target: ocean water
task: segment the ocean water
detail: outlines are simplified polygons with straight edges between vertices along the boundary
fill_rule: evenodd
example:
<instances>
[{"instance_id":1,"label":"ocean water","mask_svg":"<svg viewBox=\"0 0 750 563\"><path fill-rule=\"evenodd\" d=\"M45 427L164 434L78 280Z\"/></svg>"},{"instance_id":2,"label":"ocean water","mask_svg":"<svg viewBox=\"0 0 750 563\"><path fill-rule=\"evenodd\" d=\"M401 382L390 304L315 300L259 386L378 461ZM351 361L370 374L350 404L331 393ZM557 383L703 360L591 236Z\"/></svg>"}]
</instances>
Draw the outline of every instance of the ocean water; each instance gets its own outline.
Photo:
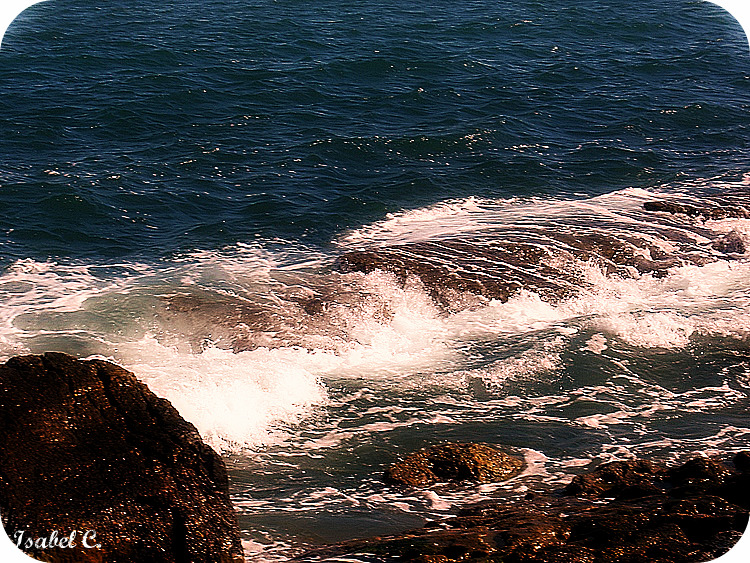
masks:
<instances>
[{"instance_id":1,"label":"ocean water","mask_svg":"<svg viewBox=\"0 0 750 563\"><path fill-rule=\"evenodd\" d=\"M28 9L6 32L0 59L0 357L54 350L115 361L136 373L154 392L168 399L226 459L249 561L280 561L322 542L403 531L478 499L519 495L531 487L555 487L602 461L640 457L668 461L747 449L750 438L750 261L709 253L709 233L734 233L750 244L750 218L669 217L656 227L643 212L642 203L676 196L696 204L728 193L750 207L750 55L743 30L725 11L705 1L634 1L394 2L187 0L178 3L51 0ZM450 239L493 241L522 237L553 250L555 234L593 231L624 239L634 234L667 251L687 248L705 258L679 260L663 275L633 271L607 273L596 260L576 261L574 291L557 301L532 286L504 301L467 297L447 311L415 277L339 271L336 260L347 252ZM456 491L407 492L383 486L379 474L400 456L431 443L461 440L502 444L524 452L528 469L515 480Z\"/></svg>"}]
</instances>

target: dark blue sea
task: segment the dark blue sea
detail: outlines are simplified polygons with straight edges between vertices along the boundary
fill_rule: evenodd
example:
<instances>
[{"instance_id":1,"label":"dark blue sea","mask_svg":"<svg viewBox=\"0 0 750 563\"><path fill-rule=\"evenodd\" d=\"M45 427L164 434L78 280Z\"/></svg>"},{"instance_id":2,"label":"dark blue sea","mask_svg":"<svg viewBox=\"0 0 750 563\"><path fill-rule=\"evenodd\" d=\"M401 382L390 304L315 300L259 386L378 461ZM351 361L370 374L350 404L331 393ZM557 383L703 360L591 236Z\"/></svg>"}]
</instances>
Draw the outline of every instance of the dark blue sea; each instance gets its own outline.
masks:
<instances>
[{"instance_id":1,"label":"dark blue sea","mask_svg":"<svg viewBox=\"0 0 750 563\"><path fill-rule=\"evenodd\" d=\"M337 260L348 252L439 240L533 235L542 248L557 233L605 232L623 239L635 233L667 253L690 245L690 257L708 247L710 233L732 233L750 245L750 218L669 217L670 233L655 228L642 216L643 203L675 196L694 203L729 192L750 206L750 50L741 26L718 6L698 0L441 1L239 0L95 2L48 0L27 10L10 26L0 48L0 357L54 350L108 359L129 368L178 409L226 459L247 555L251 561L282 561L314 544L406 530L482 498L521 496L528 488L556 487L602 461L640 457L668 462L747 449L750 437L750 265L743 256L677 260L664 276L635 270L612 274L594 260L576 262L580 291L557 301L525 286L507 300L484 299L445 311L416 276L338 271ZM519 449L527 460L526 472L510 482L420 493L386 487L379 478L387 464L420 447L448 441L490 442Z\"/></svg>"}]
</instances>

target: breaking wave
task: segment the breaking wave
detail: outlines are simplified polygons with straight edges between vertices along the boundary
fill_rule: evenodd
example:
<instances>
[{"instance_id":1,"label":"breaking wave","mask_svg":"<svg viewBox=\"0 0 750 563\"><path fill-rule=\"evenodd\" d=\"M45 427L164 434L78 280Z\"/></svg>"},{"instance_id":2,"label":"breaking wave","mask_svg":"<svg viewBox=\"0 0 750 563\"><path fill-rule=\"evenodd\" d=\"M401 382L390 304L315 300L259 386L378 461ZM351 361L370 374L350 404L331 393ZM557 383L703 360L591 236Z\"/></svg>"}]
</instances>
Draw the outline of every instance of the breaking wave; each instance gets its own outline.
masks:
<instances>
[{"instance_id":1,"label":"breaking wave","mask_svg":"<svg viewBox=\"0 0 750 563\"><path fill-rule=\"evenodd\" d=\"M661 195L633 189L585 200L484 200L469 198L398 214L339 237L335 253L279 241L185 254L156 264L134 263L93 264L17 261L0 276L0 352L1 356L55 350L110 359L132 370L158 394L169 399L212 445L227 452L294 441L305 421L337 407L337 381L360 381L398 397L432 388L438 394L471 392L478 413L486 401L509 400L522 418L536 416L522 395L543 381L560 379L572 356L608 356L611 364L634 362L644 349L667 355L715 339L731 341L730 349L745 349L750 328L750 264L740 255L725 256L712 250L710 232L720 237L733 232L743 241L750 240L750 219L740 217L708 218L662 214L658 224L643 215L643 204ZM539 237L534 244L560 245L548 229L609 230L607 234L618 241L636 229L653 246L672 252L682 244L686 260L669 264L665 271L610 271L600 260L576 258L574 273L579 289L556 300L530 286L521 288L504 299L464 293L449 308L434 299L426 279L378 268L368 272L337 269L339 256L355 249L384 248L459 237L484 243L510 234ZM622 411L574 416L567 423L601 429L626 419ZM674 409L711 406L711 400L679 394ZM307 448L332 441L330 436L303 441ZM737 379L743 395L749 382L746 373ZM377 425L356 430L373 433Z\"/></svg>"}]
</instances>

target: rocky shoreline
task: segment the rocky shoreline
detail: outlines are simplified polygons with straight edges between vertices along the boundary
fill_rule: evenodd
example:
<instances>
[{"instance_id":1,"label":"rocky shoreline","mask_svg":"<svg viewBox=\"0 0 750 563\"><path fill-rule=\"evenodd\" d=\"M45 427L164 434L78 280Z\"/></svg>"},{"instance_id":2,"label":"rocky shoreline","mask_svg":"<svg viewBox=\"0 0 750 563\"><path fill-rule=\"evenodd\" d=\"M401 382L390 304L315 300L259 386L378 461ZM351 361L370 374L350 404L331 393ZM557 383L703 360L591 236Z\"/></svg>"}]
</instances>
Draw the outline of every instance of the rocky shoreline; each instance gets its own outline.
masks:
<instances>
[{"instance_id":1,"label":"rocky shoreline","mask_svg":"<svg viewBox=\"0 0 750 563\"><path fill-rule=\"evenodd\" d=\"M740 452L728 464L700 456L670 467L644 460L618 461L602 464L591 472L577 476L563 489L549 493L528 493L522 501L489 501L462 509L455 516L427 523L423 528L392 536L349 541L313 550L299 557L298 561L323 561L343 556L348 560L435 563L476 562L531 563L696 563L715 559L732 549L747 527L750 504L750 452Z\"/></svg>"},{"instance_id":2,"label":"rocky shoreline","mask_svg":"<svg viewBox=\"0 0 750 563\"><path fill-rule=\"evenodd\" d=\"M59 352L13 358L0 367L0 506L5 531L23 551L44 562L240 562L244 558L235 513L229 497L227 473L222 459L201 440L194 426L183 420L169 402L154 395L130 371L100 360L81 361ZM316 548L296 558L300 561L323 561L344 556L369 561L551 563L696 563L714 559L732 548L747 527L750 507L750 452L740 452L730 460L697 457L671 467L643 460L609 462L575 478L563 489L551 492L529 492L523 500L498 500L464 508L453 516L398 535L354 540ZM427 488L446 482L452 487L506 480L521 473L524 461L514 453L490 444L440 444L411 454L384 472L385 482L407 488Z\"/></svg>"}]
</instances>

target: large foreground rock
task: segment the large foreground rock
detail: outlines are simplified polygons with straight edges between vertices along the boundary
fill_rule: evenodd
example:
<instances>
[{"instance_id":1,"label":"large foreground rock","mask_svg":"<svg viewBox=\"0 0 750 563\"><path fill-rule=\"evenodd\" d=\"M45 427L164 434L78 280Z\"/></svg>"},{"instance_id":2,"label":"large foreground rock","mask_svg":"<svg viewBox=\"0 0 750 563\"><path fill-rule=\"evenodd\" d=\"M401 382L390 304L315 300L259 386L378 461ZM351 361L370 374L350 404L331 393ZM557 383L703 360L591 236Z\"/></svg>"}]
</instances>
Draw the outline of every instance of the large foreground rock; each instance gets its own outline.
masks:
<instances>
[{"instance_id":1,"label":"large foreground rock","mask_svg":"<svg viewBox=\"0 0 750 563\"><path fill-rule=\"evenodd\" d=\"M0 500L0 511L7 534L33 556L44 561L126 563L193 562L231 562L243 560L238 528L229 497L227 475L220 457L202 442L194 426L182 419L168 401L158 398L130 372L104 361L79 361L65 354L49 353L42 356L15 357L0 367ZM44 547L42 540L52 536L68 538L63 547ZM73 547L65 546L74 532ZM27 539L40 540L30 548Z\"/></svg>"},{"instance_id":2,"label":"large foreground rock","mask_svg":"<svg viewBox=\"0 0 750 563\"><path fill-rule=\"evenodd\" d=\"M747 527L750 504L750 454L739 453L730 466L705 458L695 458L682 465L669 468L645 461L613 462L599 466L595 471L575 478L564 490L551 494L530 494L522 501L500 501L488 502L459 511L458 515L397 536L355 540L315 550L299 558L308 561L318 561L345 554L368 554L369 560L432 563L472 562L539 563L697 563L715 559L733 547Z\"/></svg>"}]
</instances>

